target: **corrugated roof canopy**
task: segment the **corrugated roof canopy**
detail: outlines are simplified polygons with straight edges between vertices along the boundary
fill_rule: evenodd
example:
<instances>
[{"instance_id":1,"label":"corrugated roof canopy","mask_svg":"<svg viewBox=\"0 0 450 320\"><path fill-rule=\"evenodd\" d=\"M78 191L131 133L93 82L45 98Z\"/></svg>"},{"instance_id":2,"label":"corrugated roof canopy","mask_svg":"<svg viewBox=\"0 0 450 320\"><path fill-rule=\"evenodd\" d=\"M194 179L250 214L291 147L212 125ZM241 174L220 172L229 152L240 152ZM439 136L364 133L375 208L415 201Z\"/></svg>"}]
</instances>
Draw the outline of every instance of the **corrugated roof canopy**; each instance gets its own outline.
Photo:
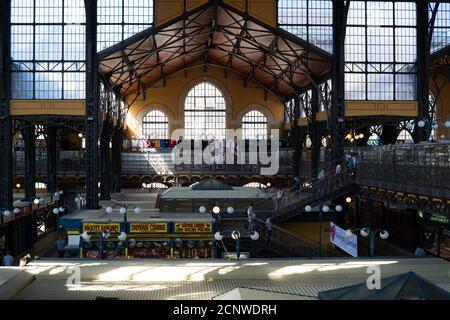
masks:
<instances>
[{"instance_id":1,"label":"corrugated roof canopy","mask_svg":"<svg viewBox=\"0 0 450 320\"><path fill-rule=\"evenodd\" d=\"M217 5L207 4L191 11L163 25L146 30L114 46L99 53L100 72L110 79L111 85L118 88L124 96L141 93L168 75L196 65L212 64L232 70L253 80L280 96L291 96L295 87L302 87L309 83L312 78L319 78L328 73L331 67L331 55L283 30L271 27L224 4Z\"/></svg>"}]
</instances>

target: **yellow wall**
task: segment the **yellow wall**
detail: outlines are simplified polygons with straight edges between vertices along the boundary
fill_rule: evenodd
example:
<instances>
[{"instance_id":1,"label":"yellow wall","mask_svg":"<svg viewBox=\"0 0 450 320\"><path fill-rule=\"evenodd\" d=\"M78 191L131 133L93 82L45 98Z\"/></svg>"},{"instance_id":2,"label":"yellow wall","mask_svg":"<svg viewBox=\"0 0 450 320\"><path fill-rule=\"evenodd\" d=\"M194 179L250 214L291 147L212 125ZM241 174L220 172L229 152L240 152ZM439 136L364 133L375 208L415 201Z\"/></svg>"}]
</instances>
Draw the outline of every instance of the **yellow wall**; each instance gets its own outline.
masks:
<instances>
[{"instance_id":1,"label":"yellow wall","mask_svg":"<svg viewBox=\"0 0 450 320\"><path fill-rule=\"evenodd\" d=\"M320 226L319 222L286 222L288 223L283 223L279 225L281 228L285 229L302 238L306 238L306 239L314 241L318 243L319 242ZM329 235L329 222L322 222L322 247L326 247L331 244L329 240L330 236Z\"/></svg>"},{"instance_id":2,"label":"yellow wall","mask_svg":"<svg viewBox=\"0 0 450 320\"><path fill-rule=\"evenodd\" d=\"M141 129L142 116L154 109L158 109L166 113L169 119L169 136L174 129L184 127L183 113L184 103L184 98L190 89L198 83L204 81L209 81L216 85L224 94L227 105L227 128L234 129L241 127L241 116L254 105L259 105L269 115L268 119L269 121L268 125L269 129L282 129L284 124L283 104L274 96L268 93L265 101L264 90L256 84L248 81L245 87L242 77L232 72L228 71L225 79L224 69L212 66L208 66L205 73L203 67L199 67L190 69L186 72L186 78L183 71L171 75L166 78L166 85L164 86L162 81L153 87L147 90L145 94L145 101L142 95L133 103L127 116L126 124L129 137L141 137ZM135 97L127 97L130 101Z\"/></svg>"}]
</instances>

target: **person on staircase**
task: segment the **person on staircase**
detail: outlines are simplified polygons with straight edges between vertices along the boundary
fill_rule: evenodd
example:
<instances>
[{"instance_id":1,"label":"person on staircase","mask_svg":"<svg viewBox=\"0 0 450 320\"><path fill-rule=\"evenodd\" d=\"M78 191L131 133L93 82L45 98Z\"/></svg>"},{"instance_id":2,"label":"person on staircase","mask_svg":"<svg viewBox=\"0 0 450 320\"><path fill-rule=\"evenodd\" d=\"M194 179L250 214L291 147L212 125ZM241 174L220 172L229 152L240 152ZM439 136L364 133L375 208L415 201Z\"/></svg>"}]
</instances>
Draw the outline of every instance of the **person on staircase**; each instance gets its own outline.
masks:
<instances>
[{"instance_id":1,"label":"person on staircase","mask_svg":"<svg viewBox=\"0 0 450 320\"><path fill-rule=\"evenodd\" d=\"M266 220L266 233L267 237L266 239L268 243L271 242L272 238L272 217L273 216L269 215Z\"/></svg>"},{"instance_id":2,"label":"person on staircase","mask_svg":"<svg viewBox=\"0 0 450 320\"><path fill-rule=\"evenodd\" d=\"M284 192L281 188L279 188L276 195L276 211L280 210L281 209L282 199L283 201Z\"/></svg>"}]
</instances>

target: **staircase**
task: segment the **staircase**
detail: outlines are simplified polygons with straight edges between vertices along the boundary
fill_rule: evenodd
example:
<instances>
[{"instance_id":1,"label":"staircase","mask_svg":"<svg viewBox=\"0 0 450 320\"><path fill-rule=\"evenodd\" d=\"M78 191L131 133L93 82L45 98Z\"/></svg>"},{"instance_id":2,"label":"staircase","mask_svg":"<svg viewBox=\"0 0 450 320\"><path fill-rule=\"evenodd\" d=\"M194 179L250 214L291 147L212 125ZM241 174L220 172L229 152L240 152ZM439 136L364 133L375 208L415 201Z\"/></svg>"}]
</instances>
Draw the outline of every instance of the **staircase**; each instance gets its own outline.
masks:
<instances>
[{"instance_id":1,"label":"staircase","mask_svg":"<svg viewBox=\"0 0 450 320\"><path fill-rule=\"evenodd\" d=\"M241 251L250 251L252 257L257 257L262 250L267 250L285 258L292 257L320 257L318 256L332 257L343 256L344 254L323 246L321 250L319 248L319 243L312 240L300 237L282 228L276 226L272 226L272 235L270 240L268 237L264 221L256 218L254 230L260 234L260 238L256 241L251 240L245 241L244 238L241 242ZM221 228L222 230L229 229L238 230L242 234L249 233L244 226L247 220L242 218L240 219L223 219Z\"/></svg>"},{"instance_id":2,"label":"staircase","mask_svg":"<svg viewBox=\"0 0 450 320\"><path fill-rule=\"evenodd\" d=\"M332 200L350 193L357 191L358 187L355 183L355 175L353 171L348 170L344 171L338 176L330 174L326 176L326 178L321 180L316 178L312 179L302 188L291 193L285 194L278 208L272 214L274 224L275 223L279 223L287 220L297 215L298 213L303 211L305 206L309 205L312 207L318 206Z\"/></svg>"}]
</instances>

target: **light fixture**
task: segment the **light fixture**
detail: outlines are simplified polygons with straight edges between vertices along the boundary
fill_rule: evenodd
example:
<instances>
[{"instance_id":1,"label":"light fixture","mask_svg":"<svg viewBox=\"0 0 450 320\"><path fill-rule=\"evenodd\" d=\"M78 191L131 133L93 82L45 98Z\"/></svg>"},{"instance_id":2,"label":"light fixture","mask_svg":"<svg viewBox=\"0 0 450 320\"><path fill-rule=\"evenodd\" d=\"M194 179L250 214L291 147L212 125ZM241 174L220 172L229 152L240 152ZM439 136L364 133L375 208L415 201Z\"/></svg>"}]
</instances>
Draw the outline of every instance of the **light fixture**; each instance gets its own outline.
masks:
<instances>
[{"instance_id":1,"label":"light fixture","mask_svg":"<svg viewBox=\"0 0 450 320\"><path fill-rule=\"evenodd\" d=\"M413 128L413 124L409 122L407 124L406 122L406 127L408 130L412 130Z\"/></svg>"},{"instance_id":2,"label":"light fixture","mask_svg":"<svg viewBox=\"0 0 450 320\"><path fill-rule=\"evenodd\" d=\"M360 233L362 237L367 237L369 234L368 230L365 228L364 228L360 230Z\"/></svg>"},{"instance_id":3,"label":"light fixture","mask_svg":"<svg viewBox=\"0 0 450 320\"><path fill-rule=\"evenodd\" d=\"M271 183L269 181L266 185L267 187L271 187Z\"/></svg>"},{"instance_id":4,"label":"light fixture","mask_svg":"<svg viewBox=\"0 0 450 320\"><path fill-rule=\"evenodd\" d=\"M347 197L345 201L348 203L351 203L352 202L352 198L351 197Z\"/></svg>"},{"instance_id":5,"label":"light fixture","mask_svg":"<svg viewBox=\"0 0 450 320\"><path fill-rule=\"evenodd\" d=\"M19 214L21 210L19 208L15 208L13 211L14 214Z\"/></svg>"},{"instance_id":6,"label":"light fixture","mask_svg":"<svg viewBox=\"0 0 450 320\"><path fill-rule=\"evenodd\" d=\"M220 241L223 239L223 235L219 232L216 232L214 236L215 238L215 240Z\"/></svg>"},{"instance_id":7,"label":"light fixture","mask_svg":"<svg viewBox=\"0 0 450 320\"><path fill-rule=\"evenodd\" d=\"M66 211L65 210L65 208L63 207L59 207L59 211L62 212Z\"/></svg>"},{"instance_id":8,"label":"light fixture","mask_svg":"<svg viewBox=\"0 0 450 320\"><path fill-rule=\"evenodd\" d=\"M352 231L349 229L348 228L345 232L346 237L349 238L353 236L354 235Z\"/></svg>"},{"instance_id":9,"label":"light fixture","mask_svg":"<svg viewBox=\"0 0 450 320\"><path fill-rule=\"evenodd\" d=\"M259 239L259 233L255 231L250 235L250 238L255 241Z\"/></svg>"},{"instance_id":10,"label":"light fixture","mask_svg":"<svg viewBox=\"0 0 450 320\"><path fill-rule=\"evenodd\" d=\"M144 181L144 183L142 183L142 187L145 188L147 187L147 185Z\"/></svg>"},{"instance_id":11,"label":"light fixture","mask_svg":"<svg viewBox=\"0 0 450 320\"><path fill-rule=\"evenodd\" d=\"M312 207L310 205L306 205L308 206L305 206L305 211L307 212L311 212L312 211Z\"/></svg>"},{"instance_id":12,"label":"light fixture","mask_svg":"<svg viewBox=\"0 0 450 320\"><path fill-rule=\"evenodd\" d=\"M54 208L53 210L53 214L58 215L59 213L59 209L58 208Z\"/></svg>"},{"instance_id":13,"label":"light fixture","mask_svg":"<svg viewBox=\"0 0 450 320\"><path fill-rule=\"evenodd\" d=\"M359 133L359 138L362 139L364 138L364 134L362 132L360 135Z\"/></svg>"},{"instance_id":14,"label":"light fixture","mask_svg":"<svg viewBox=\"0 0 450 320\"><path fill-rule=\"evenodd\" d=\"M80 198L78 197L76 197L75 200L76 203L79 203L80 202Z\"/></svg>"},{"instance_id":15,"label":"light fixture","mask_svg":"<svg viewBox=\"0 0 450 320\"><path fill-rule=\"evenodd\" d=\"M64 192L61 190L59 191L59 195L63 195Z\"/></svg>"},{"instance_id":16,"label":"light fixture","mask_svg":"<svg viewBox=\"0 0 450 320\"><path fill-rule=\"evenodd\" d=\"M220 208L217 206L216 205L213 209L213 213L218 214L220 213Z\"/></svg>"},{"instance_id":17,"label":"light fixture","mask_svg":"<svg viewBox=\"0 0 450 320\"><path fill-rule=\"evenodd\" d=\"M121 207L119 211L121 215L122 213L122 215L126 214L127 210L125 207Z\"/></svg>"},{"instance_id":18,"label":"light fixture","mask_svg":"<svg viewBox=\"0 0 450 320\"><path fill-rule=\"evenodd\" d=\"M125 232L121 232L119 236L118 235L118 240L123 242L124 240L125 242L127 238L127 234Z\"/></svg>"},{"instance_id":19,"label":"light fixture","mask_svg":"<svg viewBox=\"0 0 450 320\"><path fill-rule=\"evenodd\" d=\"M83 138L83 134L81 133L79 133L78 136L79 138Z\"/></svg>"},{"instance_id":20,"label":"light fixture","mask_svg":"<svg viewBox=\"0 0 450 320\"><path fill-rule=\"evenodd\" d=\"M236 230L234 230L233 232L232 230L231 236L234 240L238 240L240 237L240 232Z\"/></svg>"},{"instance_id":21,"label":"light fixture","mask_svg":"<svg viewBox=\"0 0 450 320\"><path fill-rule=\"evenodd\" d=\"M81 234L82 239L87 242L90 242L91 236L87 233L89 232L83 232L85 233Z\"/></svg>"},{"instance_id":22,"label":"light fixture","mask_svg":"<svg viewBox=\"0 0 450 320\"><path fill-rule=\"evenodd\" d=\"M137 207L134 209L135 214L140 214L141 212L141 208Z\"/></svg>"},{"instance_id":23,"label":"light fixture","mask_svg":"<svg viewBox=\"0 0 450 320\"><path fill-rule=\"evenodd\" d=\"M439 125L437 123L433 123L432 125L432 129L438 129Z\"/></svg>"},{"instance_id":24,"label":"light fixture","mask_svg":"<svg viewBox=\"0 0 450 320\"><path fill-rule=\"evenodd\" d=\"M337 205L335 208L335 211L338 212L342 212L343 208L341 205Z\"/></svg>"},{"instance_id":25,"label":"light fixture","mask_svg":"<svg viewBox=\"0 0 450 320\"><path fill-rule=\"evenodd\" d=\"M203 214L204 213L206 212L206 208L203 206L202 205L199 209L199 212Z\"/></svg>"},{"instance_id":26,"label":"light fixture","mask_svg":"<svg viewBox=\"0 0 450 320\"><path fill-rule=\"evenodd\" d=\"M420 128L423 128L425 125L425 121L421 120L419 121L417 122L419 123L417 123Z\"/></svg>"},{"instance_id":27,"label":"light fixture","mask_svg":"<svg viewBox=\"0 0 450 320\"><path fill-rule=\"evenodd\" d=\"M381 239L386 240L389 236L389 232L385 230L382 230L380 233L380 237Z\"/></svg>"},{"instance_id":28,"label":"light fixture","mask_svg":"<svg viewBox=\"0 0 450 320\"><path fill-rule=\"evenodd\" d=\"M37 205L40 203L40 200L36 198L36 199L33 200L33 203Z\"/></svg>"},{"instance_id":29,"label":"light fixture","mask_svg":"<svg viewBox=\"0 0 450 320\"><path fill-rule=\"evenodd\" d=\"M322 211L325 213L329 212L330 210L329 206L325 205L322 207Z\"/></svg>"},{"instance_id":30,"label":"light fixture","mask_svg":"<svg viewBox=\"0 0 450 320\"><path fill-rule=\"evenodd\" d=\"M441 135L440 138L443 140L446 138L445 135Z\"/></svg>"},{"instance_id":31,"label":"light fixture","mask_svg":"<svg viewBox=\"0 0 450 320\"><path fill-rule=\"evenodd\" d=\"M450 128L450 121L448 120L446 121L445 121L444 125L446 128Z\"/></svg>"},{"instance_id":32,"label":"light fixture","mask_svg":"<svg viewBox=\"0 0 450 320\"><path fill-rule=\"evenodd\" d=\"M106 213L111 214L113 212L113 208L111 207L107 207L106 209Z\"/></svg>"},{"instance_id":33,"label":"light fixture","mask_svg":"<svg viewBox=\"0 0 450 320\"><path fill-rule=\"evenodd\" d=\"M230 214L233 214L234 212L234 208L230 206L230 207L227 208L227 212Z\"/></svg>"},{"instance_id":34,"label":"light fixture","mask_svg":"<svg viewBox=\"0 0 450 320\"><path fill-rule=\"evenodd\" d=\"M21 184L19 183L18 184L17 182L16 187L18 190L21 186Z\"/></svg>"},{"instance_id":35,"label":"light fixture","mask_svg":"<svg viewBox=\"0 0 450 320\"><path fill-rule=\"evenodd\" d=\"M11 212L9 210L5 210L3 213L4 216L7 217L11 215Z\"/></svg>"}]
</instances>

